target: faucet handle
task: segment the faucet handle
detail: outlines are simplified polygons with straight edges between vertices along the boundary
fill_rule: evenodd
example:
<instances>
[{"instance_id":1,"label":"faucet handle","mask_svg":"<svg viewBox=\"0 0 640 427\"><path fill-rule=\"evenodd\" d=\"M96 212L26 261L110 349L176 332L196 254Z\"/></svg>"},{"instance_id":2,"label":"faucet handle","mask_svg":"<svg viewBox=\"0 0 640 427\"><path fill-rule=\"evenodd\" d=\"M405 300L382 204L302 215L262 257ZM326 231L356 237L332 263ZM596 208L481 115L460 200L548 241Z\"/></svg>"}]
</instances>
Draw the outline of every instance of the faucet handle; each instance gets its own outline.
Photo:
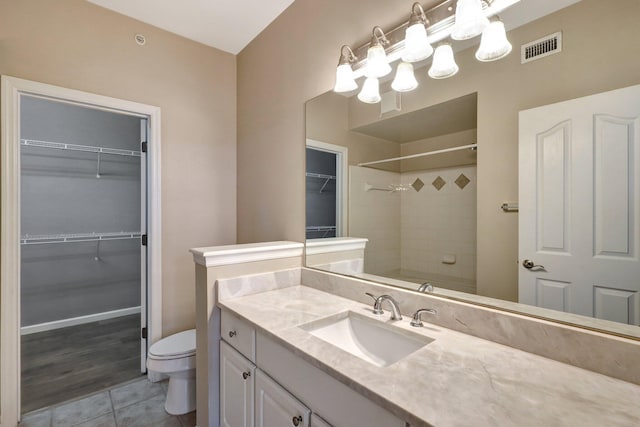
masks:
<instances>
[{"instance_id":1,"label":"faucet handle","mask_svg":"<svg viewBox=\"0 0 640 427\"><path fill-rule=\"evenodd\" d=\"M384 314L384 312L381 308L381 304L380 298L382 297L377 297L371 293L367 292L365 292L365 294L371 297L374 301L374 305L373 310L372 309L373 314L380 315Z\"/></svg>"},{"instance_id":2,"label":"faucet handle","mask_svg":"<svg viewBox=\"0 0 640 427\"><path fill-rule=\"evenodd\" d=\"M437 314L437 310L433 309L421 308L423 309L419 309L414 313L413 318L410 323L411 326L416 327L424 327L423 323L421 319L421 315L424 313L428 313L433 315Z\"/></svg>"}]
</instances>

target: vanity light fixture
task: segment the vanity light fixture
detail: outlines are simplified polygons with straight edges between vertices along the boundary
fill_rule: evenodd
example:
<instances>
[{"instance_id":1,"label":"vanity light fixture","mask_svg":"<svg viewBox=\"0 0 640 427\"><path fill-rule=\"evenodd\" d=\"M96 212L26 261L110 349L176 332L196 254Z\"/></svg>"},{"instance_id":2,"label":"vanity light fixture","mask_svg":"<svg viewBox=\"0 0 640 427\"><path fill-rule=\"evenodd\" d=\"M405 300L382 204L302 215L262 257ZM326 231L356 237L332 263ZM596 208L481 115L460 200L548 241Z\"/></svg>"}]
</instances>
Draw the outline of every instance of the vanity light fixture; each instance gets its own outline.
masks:
<instances>
[{"instance_id":1,"label":"vanity light fixture","mask_svg":"<svg viewBox=\"0 0 640 427\"><path fill-rule=\"evenodd\" d=\"M454 57L452 46L446 42L447 37L456 40L466 40L483 34L475 57L482 62L494 61L503 58L511 52L511 46L506 37L504 24L495 16L521 0L442 0L439 4L425 11L419 2L413 3L409 20L386 33L378 26L373 27L371 42L352 50L346 45L342 47L337 70L334 92L351 92L356 90L358 86L356 78L367 77L357 97L363 102L372 103L380 102L380 79L392 72L390 63L400 60L391 87L398 92L407 92L416 88L418 84L413 71L414 67L421 67L429 57L434 56L428 74L431 78L442 79L454 76L459 70ZM440 44L435 51L431 45Z\"/></svg>"},{"instance_id":2,"label":"vanity light fixture","mask_svg":"<svg viewBox=\"0 0 640 427\"><path fill-rule=\"evenodd\" d=\"M512 46L507 39L504 25L498 17L493 17L491 20L490 25L483 31L479 48L475 55L476 59L483 62L495 61L504 57L510 53L512 49Z\"/></svg>"},{"instance_id":3,"label":"vanity light fixture","mask_svg":"<svg viewBox=\"0 0 640 427\"><path fill-rule=\"evenodd\" d=\"M434 56L431 68L429 69L428 74L431 78L438 79L445 79L454 76L460 70L456 63L451 45L447 44L442 44L437 47Z\"/></svg>"},{"instance_id":4,"label":"vanity light fixture","mask_svg":"<svg viewBox=\"0 0 640 427\"><path fill-rule=\"evenodd\" d=\"M455 40L466 40L480 35L489 24L489 21L483 11L482 0L457 0L455 16L455 23L451 38Z\"/></svg>"},{"instance_id":5,"label":"vanity light fixture","mask_svg":"<svg viewBox=\"0 0 640 427\"><path fill-rule=\"evenodd\" d=\"M351 49L348 45L343 45L341 49L340 59L336 71L336 82L333 90L338 93L349 92L354 90L358 87L355 81L351 64L357 60L357 58Z\"/></svg>"},{"instance_id":6,"label":"vanity light fixture","mask_svg":"<svg viewBox=\"0 0 640 427\"><path fill-rule=\"evenodd\" d=\"M380 26L376 26L373 28L371 42L367 52L367 63L365 71L365 76L368 77L378 78L383 77L390 73L392 70L388 62L383 44L388 46L389 42ZM376 30L381 33L381 38L376 34Z\"/></svg>"},{"instance_id":7,"label":"vanity light fixture","mask_svg":"<svg viewBox=\"0 0 640 427\"><path fill-rule=\"evenodd\" d=\"M405 41L404 52L401 59L406 62L416 62L424 60L433 54L434 50L428 40L426 27L427 19L422 6L417 2L412 5L412 11L405 34Z\"/></svg>"}]
</instances>

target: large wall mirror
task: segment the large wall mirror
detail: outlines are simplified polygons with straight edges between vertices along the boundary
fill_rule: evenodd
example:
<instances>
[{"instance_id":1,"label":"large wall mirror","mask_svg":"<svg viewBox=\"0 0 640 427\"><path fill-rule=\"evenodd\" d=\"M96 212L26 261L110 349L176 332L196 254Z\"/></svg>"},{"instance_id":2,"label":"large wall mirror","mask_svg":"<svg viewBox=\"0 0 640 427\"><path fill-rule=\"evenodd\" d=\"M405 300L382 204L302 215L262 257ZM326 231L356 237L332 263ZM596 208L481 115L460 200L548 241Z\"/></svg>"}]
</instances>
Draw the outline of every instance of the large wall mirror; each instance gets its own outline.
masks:
<instances>
[{"instance_id":1,"label":"large wall mirror","mask_svg":"<svg viewBox=\"0 0 640 427\"><path fill-rule=\"evenodd\" d=\"M382 104L362 104L354 94L326 93L306 102L307 190L307 266L488 306L640 339L640 126L640 88L640 58L637 54L640 31L634 21L640 14L638 0L619 0L614 9L598 0L569 1L522 0L501 16L509 29L513 52L503 60L481 64L473 58L477 47L466 45L455 53L460 73L449 80L429 80L425 67L416 69L419 89L399 96L381 81ZM557 32L562 34L562 52L522 64L519 46ZM578 139L578 112L587 108L589 123L585 128L589 138ZM557 9L528 23L524 20L550 5ZM587 189L594 194L582 205L573 205ZM526 253L525 244L533 238L533 249ZM568 270L581 271L575 278Z\"/></svg>"}]
</instances>

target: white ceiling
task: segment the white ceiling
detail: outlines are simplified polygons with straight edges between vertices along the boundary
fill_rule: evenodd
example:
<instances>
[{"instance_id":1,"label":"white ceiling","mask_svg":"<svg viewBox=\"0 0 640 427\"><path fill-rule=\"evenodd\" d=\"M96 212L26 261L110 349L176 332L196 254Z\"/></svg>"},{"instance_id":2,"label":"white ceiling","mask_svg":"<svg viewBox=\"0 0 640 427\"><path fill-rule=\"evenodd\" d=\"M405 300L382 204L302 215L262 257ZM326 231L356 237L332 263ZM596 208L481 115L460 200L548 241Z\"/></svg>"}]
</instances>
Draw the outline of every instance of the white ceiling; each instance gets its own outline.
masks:
<instances>
[{"instance_id":1,"label":"white ceiling","mask_svg":"<svg viewBox=\"0 0 640 427\"><path fill-rule=\"evenodd\" d=\"M294 0L178 0L86 0L95 4L179 35L233 54L237 54L286 9ZM515 6L501 14L508 28L511 29L581 0L521 0Z\"/></svg>"},{"instance_id":2,"label":"white ceiling","mask_svg":"<svg viewBox=\"0 0 640 427\"><path fill-rule=\"evenodd\" d=\"M236 55L295 0L271 0L265 1L251 0L133 0L86 0L92 3L193 40Z\"/></svg>"}]
</instances>

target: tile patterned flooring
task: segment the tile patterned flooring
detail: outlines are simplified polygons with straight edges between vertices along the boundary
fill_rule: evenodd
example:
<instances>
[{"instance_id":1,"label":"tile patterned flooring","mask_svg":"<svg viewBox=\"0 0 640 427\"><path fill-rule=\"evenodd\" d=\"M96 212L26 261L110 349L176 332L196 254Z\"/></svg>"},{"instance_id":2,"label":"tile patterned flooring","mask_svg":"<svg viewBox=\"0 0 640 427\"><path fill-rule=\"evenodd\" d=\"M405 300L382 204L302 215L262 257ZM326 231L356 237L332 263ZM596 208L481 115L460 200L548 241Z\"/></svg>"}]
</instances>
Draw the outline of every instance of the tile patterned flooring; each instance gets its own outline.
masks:
<instances>
[{"instance_id":1,"label":"tile patterned flooring","mask_svg":"<svg viewBox=\"0 0 640 427\"><path fill-rule=\"evenodd\" d=\"M27 414L23 416L20 427L149 427L194 427L196 420L195 411L181 416L172 416L165 412L164 403L166 395L167 381L159 383L151 383L145 378L128 383L73 401Z\"/></svg>"}]
</instances>

